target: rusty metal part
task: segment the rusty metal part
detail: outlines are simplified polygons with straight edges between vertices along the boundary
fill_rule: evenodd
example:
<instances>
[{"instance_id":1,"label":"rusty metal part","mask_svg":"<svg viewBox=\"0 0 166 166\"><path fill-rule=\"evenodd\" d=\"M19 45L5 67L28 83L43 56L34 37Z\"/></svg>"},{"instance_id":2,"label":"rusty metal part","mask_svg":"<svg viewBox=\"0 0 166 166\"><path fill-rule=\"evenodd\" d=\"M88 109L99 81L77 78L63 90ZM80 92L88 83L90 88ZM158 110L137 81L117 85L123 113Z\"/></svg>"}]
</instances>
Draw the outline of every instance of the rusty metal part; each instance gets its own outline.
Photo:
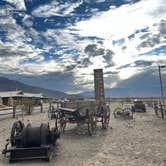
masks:
<instances>
[{"instance_id":1,"label":"rusty metal part","mask_svg":"<svg viewBox=\"0 0 166 166\"><path fill-rule=\"evenodd\" d=\"M26 126L20 121L16 121L18 122L13 123L10 139L7 140L7 143L4 150L1 152L6 156L7 153L10 153L10 156L9 160L10 162L20 160L29 159L42 158L48 160L50 160L50 157L52 153L56 140L60 137L59 133L56 128L54 128L50 129L49 124L40 124L42 125L36 127L32 127L31 124L27 124L27 126ZM10 143L12 147L8 148L8 146Z\"/></svg>"},{"instance_id":2,"label":"rusty metal part","mask_svg":"<svg viewBox=\"0 0 166 166\"><path fill-rule=\"evenodd\" d=\"M121 118L119 117L126 119L133 119L133 113L132 108L128 107L122 108L119 107L115 109L113 113L114 114L114 118Z\"/></svg>"},{"instance_id":3,"label":"rusty metal part","mask_svg":"<svg viewBox=\"0 0 166 166\"><path fill-rule=\"evenodd\" d=\"M146 108L145 104L141 101L134 101L134 103L132 107L132 111L135 112L146 112Z\"/></svg>"}]
</instances>

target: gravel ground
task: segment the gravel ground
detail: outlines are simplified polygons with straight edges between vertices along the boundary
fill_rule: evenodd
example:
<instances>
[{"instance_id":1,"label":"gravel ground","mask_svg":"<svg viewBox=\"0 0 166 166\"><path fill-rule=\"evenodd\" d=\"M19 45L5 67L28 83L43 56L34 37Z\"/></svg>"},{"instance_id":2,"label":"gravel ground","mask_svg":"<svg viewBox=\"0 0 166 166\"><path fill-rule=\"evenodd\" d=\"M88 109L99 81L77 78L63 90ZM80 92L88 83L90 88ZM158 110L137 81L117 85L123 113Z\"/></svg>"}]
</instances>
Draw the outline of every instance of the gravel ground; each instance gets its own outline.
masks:
<instances>
[{"instance_id":1,"label":"gravel ground","mask_svg":"<svg viewBox=\"0 0 166 166\"><path fill-rule=\"evenodd\" d=\"M74 125L69 125L66 132L61 137L57 142L53 158L51 162L47 162L40 160L27 161L23 161L12 164L14 166L18 165L37 166L42 166L46 165L51 166L166 166L166 121L156 117L153 110L149 107L146 113L134 113L134 119L132 120L114 119L112 115L111 118L110 125L107 131L102 131L100 126L98 126L97 133L96 135L91 137L87 135L87 130L86 126L79 128ZM5 141L9 136L12 124L15 120L11 118L0 120L0 152L4 147ZM48 122L47 113L36 113L36 114L24 117L24 121L26 124L28 120L35 125L40 125L41 122ZM8 160L1 155L0 156L0 165L6 166L9 165ZM53 125L53 120L50 124ZM113 110L113 104L112 107Z\"/></svg>"}]
</instances>

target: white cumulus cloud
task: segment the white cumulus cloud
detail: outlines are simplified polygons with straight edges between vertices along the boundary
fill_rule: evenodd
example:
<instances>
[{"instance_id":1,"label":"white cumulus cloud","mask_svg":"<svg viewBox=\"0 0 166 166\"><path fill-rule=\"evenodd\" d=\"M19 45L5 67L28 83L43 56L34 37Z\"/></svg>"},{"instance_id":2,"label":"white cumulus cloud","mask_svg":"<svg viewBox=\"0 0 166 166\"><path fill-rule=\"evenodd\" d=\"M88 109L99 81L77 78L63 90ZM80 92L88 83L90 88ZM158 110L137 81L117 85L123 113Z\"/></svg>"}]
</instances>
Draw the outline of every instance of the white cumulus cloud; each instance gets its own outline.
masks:
<instances>
[{"instance_id":1,"label":"white cumulus cloud","mask_svg":"<svg viewBox=\"0 0 166 166\"><path fill-rule=\"evenodd\" d=\"M15 6L17 10L25 10L26 9L24 0L5 0L5 1L10 3Z\"/></svg>"},{"instance_id":2,"label":"white cumulus cloud","mask_svg":"<svg viewBox=\"0 0 166 166\"><path fill-rule=\"evenodd\" d=\"M45 18L53 16L63 16L70 15L75 9L76 8L83 3L81 2L83 1L79 1L74 3L64 2L66 3L59 3L56 1L52 1L51 3L44 5L42 5L33 11L32 14L37 17L43 17Z\"/></svg>"},{"instance_id":3,"label":"white cumulus cloud","mask_svg":"<svg viewBox=\"0 0 166 166\"><path fill-rule=\"evenodd\" d=\"M110 38L117 39L121 38L126 37L133 33L137 30L145 28L150 25L151 25L161 18L166 17L165 15L165 11L161 9L166 9L166 5L165 0L142 0L142 1L132 4L122 5L121 7L112 9L109 10L98 14L88 20L79 22L74 26L74 29L77 29L80 35L85 36L95 36L106 39Z\"/></svg>"}]
</instances>

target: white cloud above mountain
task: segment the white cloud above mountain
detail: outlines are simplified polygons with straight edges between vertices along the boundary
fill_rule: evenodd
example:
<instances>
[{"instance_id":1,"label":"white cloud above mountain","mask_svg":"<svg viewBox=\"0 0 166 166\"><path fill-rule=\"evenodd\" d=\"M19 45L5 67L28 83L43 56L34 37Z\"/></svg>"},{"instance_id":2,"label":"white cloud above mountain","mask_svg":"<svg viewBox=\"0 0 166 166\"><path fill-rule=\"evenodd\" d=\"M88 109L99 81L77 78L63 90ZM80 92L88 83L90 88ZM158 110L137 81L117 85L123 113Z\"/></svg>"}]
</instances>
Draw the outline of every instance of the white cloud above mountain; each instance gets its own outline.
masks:
<instances>
[{"instance_id":1,"label":"white cloud above mountain","mask_svg":"<svg viewBox=\"0 0 166 166\"><path fill-rule=\"evenodd\" d=\"M3 16L0 20L0 38L5 34L5 40L0 40L0 74L19 74L33 76L52 75L49 73L66 73L72 77L73 87L85 90L93 88L93 69L98 68L104 68L106 88L117 86L119 82L126 80L136 75L141 74L150 69L156 69L156 66L166 62L165 52L166 38L166 14L165 10L166 6L164 0L144 0L134 3L130 0L123 0L130 3L118 7L112 6L107 11L100 11L98 7L90 8L86 7L85 10L90 11L91 16L79 18L80 15L75 14L76 19L75 23L68 19L64 27L50 28L50 24L62 25L64 22L56 22L53 16L72 17L78 7L80 7L85 1L81 1L71 3L67 1L63 3L56 1L45 3L33 8L31 13L21 12L21 25L14 15L5 16L5 11L0 12ZM24 1L18 0L15 1L9 0L7 1L15 6L19 10L26 10ZM106 1L99 0L94 2L98 5ZM12 12L15 7L7 6ZM86 2L90 4L92 2L87 0ZM154 51L157 49L161 51Z\"/></svg>"},{"instance_id":2,"label":"white cloud above mountain","mask_svg":"<svg viewBox=\"0 0 166 166\"><path fill-rule=\"evenodd\" d=\"M166 34L164 29L165 25L166 14L163 8L166 8L166 3L162 0L143 0L137 3L124 5L118 8L114 8L104 12L101 12L92 17L87 20L78 22L72 28L74 33L78 34L85 37L88 36L95 36L103 39L102 48L110 50L115 53L112 58L113 64L115 65L107 69L106 68L107 64L103 65L104 64L101 59L98 66L102 67L106 70L116 71L119 67L130 63L132 64L136 61L145 59L150 62L153 58L154 65L158 65L161 61L166 62L166 57L158 55L158 56L151 54L148 55L148 52L156 48L160 48L166 44L166 40L165 38ZM137 74L145 71L145 68L136 65L120 69L118 74L119 78L123 80L131 77ZM121 39L125 40L119 44L114 44L114 41L121 40ZM133 39L128 37L133 34ZM97 65L97 59L96 62Z\"/></svg>"}]
</instances>

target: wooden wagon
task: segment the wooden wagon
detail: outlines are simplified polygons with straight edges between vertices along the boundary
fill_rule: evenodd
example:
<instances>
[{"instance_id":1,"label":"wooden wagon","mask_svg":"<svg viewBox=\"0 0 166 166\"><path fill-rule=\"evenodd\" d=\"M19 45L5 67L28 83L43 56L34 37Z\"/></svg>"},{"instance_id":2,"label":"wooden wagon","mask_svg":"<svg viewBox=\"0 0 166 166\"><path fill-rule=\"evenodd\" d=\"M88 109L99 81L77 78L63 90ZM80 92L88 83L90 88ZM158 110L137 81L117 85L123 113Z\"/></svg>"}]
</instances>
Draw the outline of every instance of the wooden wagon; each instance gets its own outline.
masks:
<instances>
[{"instance_id":1,"label":"wooden wagon","mask_svg":"<svg viewBox=\"0 0 166 166\"><path fill-rule=\"evenodd\" d=\"M109 106L104 103L100 103L95 101L91 102L84 101L80 102L66 102L61 105L61 107L51 111L51 119L55 119L56 121L57 127L59 124L61 131L64 131L67 123L75 123L79 125L87 125L87 127L89 135L92 135L96 133L97 122L98 123L100 123L102 127L102 129L107 129L109 124L110 116L110 111Z\"/></svg>"}]
</instances>

